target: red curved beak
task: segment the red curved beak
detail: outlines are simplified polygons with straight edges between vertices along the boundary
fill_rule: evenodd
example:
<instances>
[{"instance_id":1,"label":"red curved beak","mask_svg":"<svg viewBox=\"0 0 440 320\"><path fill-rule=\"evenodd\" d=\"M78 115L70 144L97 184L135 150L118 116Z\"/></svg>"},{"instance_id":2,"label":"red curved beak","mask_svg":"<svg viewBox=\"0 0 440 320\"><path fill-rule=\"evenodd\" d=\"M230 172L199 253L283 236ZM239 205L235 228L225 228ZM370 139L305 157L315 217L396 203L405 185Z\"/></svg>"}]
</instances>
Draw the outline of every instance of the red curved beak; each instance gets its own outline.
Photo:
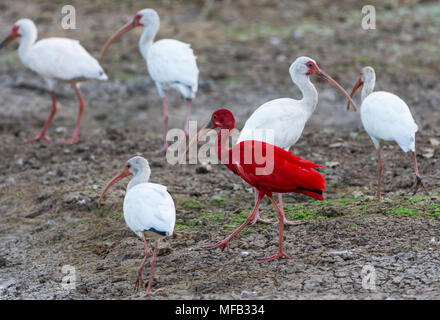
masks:
<instances>
[{"instance_id":1,"label":"red curved beak","mask_svg":"<svg viewBox=\"0 0 440 320\"><path fill-rule=\"evenodd\" d=\"M15 36L11 34L12 35L10 35L0 43L0 49L4 48L5 47L16 38L18 37L16 36Z\"/></svg>"},{"instance_id":2,"label":"red curved beak","mask_svg":"<svg viewBox=\"0 0 440 320\"><path fill-rule=\"evenodd\" d=\"M340 85L324 71L322 69L318 68L314 70L314 74L326 80L333 86L343 93L348 99L349 100L349 104L348 105L352 104L353 108L353 109L356 113L357 109L356 105L352 99L341 85Z\"/></svg>"},{"instance_id":3,"label":"red curved beak","mask_svg":"<svg viewBox=\"0 0 440 320\"><path fill-rule=\"evenodd\" d=\"M192 145L198 141L201 137L207 134L210 130L215 129L215 127L212 123L211 120L209 123L201 128L197 134L190 142L186 150L179 161L180 167L183 165L185 157Z\"/></svg>"},{"instance_id":4,"label":"red curved beak","mask_svg":"<svg viewBox=\"0 0 440 320\"><path fill-rule=\"evenodd\" d=\"M358 80L355 84L350 94L350 97L354 97L353 96L358 88L359 88L364 84L362 80L362 75L361 75ZM350 102L349 100L347 103L347 110L349 110Z\"/></svg>"},{"instance_id":5,"label":"red curved beak","mask_svg":"<svg viewBox=\"0 0 440 320\"><path fill-rule=\"evenodd\" d=\"M135 20L133 20L123 26L112 35L107 42L106 42L101 50L98 60L101 60L103 57L107 49L112 43L115 40L122 35L128 32L138 26Z\"/></svg>"},{"instance_id":6,"label":"red curved beak","mask_svg":"<svg viewBox=\"0 0 440 320\"><path fill-rule=\"evenodd\" d=\"M101 194L100 199L99 197L98 205L100 206L104 195L109 188L114 184L125 177L126 177L132 174L128 169L126 166L123 170L114 177L111 180L106 186Z\"/></svg>"}]
</instances>

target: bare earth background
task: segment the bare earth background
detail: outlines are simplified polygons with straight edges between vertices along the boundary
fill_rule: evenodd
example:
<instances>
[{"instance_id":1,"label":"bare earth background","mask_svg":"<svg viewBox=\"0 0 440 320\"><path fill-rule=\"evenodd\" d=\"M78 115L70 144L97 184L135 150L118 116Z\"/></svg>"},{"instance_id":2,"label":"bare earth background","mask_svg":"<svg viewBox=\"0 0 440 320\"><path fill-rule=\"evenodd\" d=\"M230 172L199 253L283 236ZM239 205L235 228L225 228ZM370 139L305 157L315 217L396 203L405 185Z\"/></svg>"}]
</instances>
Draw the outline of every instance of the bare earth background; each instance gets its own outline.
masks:
<instances>
[{"instance_id":1,"label":"bare earth background","mask_svg":"<svg viewBox=\"0 0 440 320\"><path fill-rule=\"evenodd\" d=\"M411 157L392 143L384 148L383 201L373 199L376 186L376 156L373 145L361 126L359 113L346 112L343 96L321 80L313 79L320 94L318 107L292 151L297 155L327 166L320 170L327 180L326 201L320 202L298 195L285 196L287 216L303 224L285 229L285 251L292 259L258 264L256 257L272 254L276 251L278 229L276 225L249 227L231 242L231 253L204 250L201 246L221 240L244 220L252 208L253 195L249 186L218 164L205 174L194 165L181 168L167 164L163 156L147 156L152 167L151 181L167 185L177 205L177 222L174 236L161 242L153 288L165 288L152 299L408 299L440 299L440 182L439 175L440 153L440 5L438 1L368 1L377 9L377 30L361 30L361 1L278 1L260 0L214 1L209 11L205 1L68 1L76 7L78 30L63 30L60 26L62 1L40 1L3 0L0 4L0 38L6 37L16 19L27 17L36 21L40 37L63 36L78 39L95 57L108 37L146 4L159 12L162 25L157 38L174 38L193 44L200 70L200 89L193 108L193 119L204 125L214 109L228 106L236 115L239 129L256 107L269 100L280 97L301 98L288 73L289 64L298 56L308 55L348 90L357 79L361 66L372 65L377 71L377 89L395 92L408 103L419 126L417 141L419 167L431 194L410 196L414 178ZM22 139L35 135L44 123L50 110L50 97L42 80L21 64L13 44L0 53L0 299L130 299L141 294L133 290L137 268L143 254L143 243L126 227L122 214L123 192L128 181L121 182L109 192L101 209L97 209L97 200L103 187L131 156L155 150L161 146L162 120L161 103L138 49L139 29L126 35L111 47L102 64L110 79L106 82L87 82L82 87L87 104L79 144L69 145L54 142L25 144ZM77 103L71 86L61 85L58 90L60 107L48 134L53 138L70 137L76 119ZM183 127L185 107L177 93L169 93L170 128ZM64 290L61 286L63 264L76 267L77 290ZM374 266L376 273L376 290L363 289L361 271L366 264ZM262 216L277 221L269 204L264 202Z\"/></svg>"}]
</instances>

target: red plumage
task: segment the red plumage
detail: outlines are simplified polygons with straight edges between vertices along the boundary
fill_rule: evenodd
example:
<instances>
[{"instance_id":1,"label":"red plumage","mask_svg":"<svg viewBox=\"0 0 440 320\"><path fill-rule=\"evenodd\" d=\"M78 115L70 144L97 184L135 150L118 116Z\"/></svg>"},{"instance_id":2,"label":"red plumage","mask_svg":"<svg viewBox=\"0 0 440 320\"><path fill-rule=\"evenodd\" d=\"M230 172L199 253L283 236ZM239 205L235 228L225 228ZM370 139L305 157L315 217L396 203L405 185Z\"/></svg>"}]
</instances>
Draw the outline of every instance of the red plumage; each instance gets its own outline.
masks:
<instances>
[{"instance_id":1,"label":"red plumage","mask_svg":"<svg viewBox=\"0 0 440 320\"><path fill-rule=\"evenodd\" d=\"M296 156L274 145L254 140L242 141L231 149L227 146L231 132L235 127L235 119L232 113L226 109L221 109L214 112L210 121L191 142L188 148L210 129L221 128L216 140L217 154L220 162L225 165L233 172L238 175L249 184L257 189L257 198L253 211L243 224L222 241L205 247L209 249L220 248L229 250L229 241L255 219L258 207L263 197L268 196L278 214L279 224L279 240L278 251L275 255L260 259L260 261L269 261L282 258L289 258L283 250L283 235L285 216L283 210L279 208L273 198L272 193L287 193L291 192L304 194L319 200L323 200L322 194L325 189L325 180L315 168L323 167L314 163Z\"/></svg>"}]
</instances>

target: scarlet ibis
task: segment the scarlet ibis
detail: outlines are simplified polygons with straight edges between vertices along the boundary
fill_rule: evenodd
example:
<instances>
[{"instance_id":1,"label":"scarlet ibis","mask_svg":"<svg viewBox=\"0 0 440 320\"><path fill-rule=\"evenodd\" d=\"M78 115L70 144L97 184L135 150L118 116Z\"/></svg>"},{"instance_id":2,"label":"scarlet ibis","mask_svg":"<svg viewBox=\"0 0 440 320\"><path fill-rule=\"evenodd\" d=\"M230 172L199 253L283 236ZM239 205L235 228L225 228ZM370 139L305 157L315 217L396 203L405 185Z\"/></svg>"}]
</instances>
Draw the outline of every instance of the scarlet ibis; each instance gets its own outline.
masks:
<instances>
[{"instance_id":1,"label":"scarlet ibis","mask_svg":"<svg viewBox=\"0 0 440 320\"><path fill-rule=\"evenodd\" d=\"M377 198L381 198L381 182L383 166L381 156L381 140L386 141L395 141L404 152L412 151L416 181L414 195L421 185L427 195L429 193L425 186L419 173L415 145L415 134L418 130L418 127L414 120L407 104L400 98L394 94L383 91L379 91L373 92L376 79L375 72L372 67L364 67L361 72L360 76L353 88L350 96L352 97L358 88L363 86L361 97L362 101L360 114L363 126L373 142L377 150L378 162L378 175L377 190L376 194Z\"/></svg>"},{"instance_id":2,"label":"scarlet ibis","mask_svg":"<svg viewBox=\"0 0 440 320\"><path fill-rule=\"evenodd\" d=\"M353 105L353 110L356 111L356 106L346 91L334 80L317 65L316 61L308 57L303 56L298 58L290 65L289 72L292 80L299 88L302 94L302 99L298 100L287 98L282 98L269 101L257 108L245 124L238 139L238 142L253 139L275 144L275 145L288 151L299 139L306 123L316 108L318 101L318 93L315 87L310 80L311 75L322 77L346 96ZM255 221L268 222L259 218L258 208ZM280 207L283 208L282 196L283 195L279 194ZM285 224L294 224L286 220ZM255 192L255 201L257 201L257 195ZM272 135L267 131L271 130Z\"/></svg>"},{"instance_id":3,"label":"scarlet ibis","mask_svg":"<svg viewBox=\"0 0 440 320\"><path fill-rule=\"evenodd\" d=\"M204 247L208 249L220 248L229 250L229 241L238 234L241 230L254 221L261 200L264 196L268 196L278 214L279 226L279 234L278 251L274 256L258 258L260 262L289 257L283 250L283 232L285 216L283 210L277 205L272 196L272 192L281 193L287 193L291 192L304 194L319 200L323 200L323 192L325 188L325 179L314 169L322 166L300 158L283 149L265 142L254 140L241 141L231 149L227 146L228 138L235 127L235 119L231 111L227 109L221 109L214 112L209 123L200 130L190 143L187 150L202 136L212 129L220 128L216 141L217 155L220 161L230 170L257 190L257 200L253 210L244 223L225 239L217 243Z\"/></svg>"},{"instance_id":4,"label":"scarlet ibis","mask_svg":"<svg viewBox=\"0 0 440 320\"><path fill-rule=\"evenodd\" d=\"M145 245L145 256L138 270L137 275L136 289L142 287L144 279L144 266L150 255L150 250L147 238L155 240L155 244L153 256L151 263L148 285L146 293L141 297L153 295L160 290L151 291L151 285L156 261L159 239L173 234L174 227L176 218L176 214L174 202L166 187L162 185L149 182L151 171L148 162L144 157L136 156L127 161L123 170L119 173L107 184L102 193L99 200L99 205L101 204L103 197L107 190L114 184L125 177L133 175L133 177L128 184L123 206L124 217L125 221L129 227L136 235L142 239Z\"/></svg>"},{"instance_id":5,"label":"scarlet ibis","mask_svg":"<svg viewBox=\"0 0 440 320\"><path fill-rule=\"evenodd\" d=\"M114 35L110 37L101 50L100 59L103 57L107 49L115 39L129 31L139 26L143 26L144 30L139 42L140 51L147 64L147 68L152 79L155 83L159 95L162 100L164 117L164 145L156 152L163 152L167 150L168 144L166 137L168 130L168 109L164 90L173 89L177 90L187 102L187 110L184 131L188 136L189 123L192 101L195 97L198 87L198 77L199 71L196 63L196 59L190 45L177 40L169 39L164 39L154 42L155 37L159 29L160 23L159 16L155 10L151 9L143 9L137 13L131 21L119 29Z\"/></svg>"},{"instance_id":6,"label":"scarlet ibis","mask_svg":"<svg viewBox=\"0 0 440 320\"><path fill-rule=\"evenodd\" d=\"M33 21L26 19L20 19L13 26L10 34L4 41L0 43L0 49L16 38L20 38L20 44L18 50L18 54L23 64L44 78L51 92L52 100L52 110L40 133L34 138L25 140L26 142L42 140L49 141L51 140L47 133L48 128L57 111L55 87L58 81L72 84L79 101L79 111L75 129L72 137L69 142L74 143L78 142L81 122L85 106L79 87L79 83L90 79L107 80L107 76L97 61L80 45L79 41L65 38L56 38L58 37L44 39L37 42L37 29Z\"/></svg>"}]
</instances>

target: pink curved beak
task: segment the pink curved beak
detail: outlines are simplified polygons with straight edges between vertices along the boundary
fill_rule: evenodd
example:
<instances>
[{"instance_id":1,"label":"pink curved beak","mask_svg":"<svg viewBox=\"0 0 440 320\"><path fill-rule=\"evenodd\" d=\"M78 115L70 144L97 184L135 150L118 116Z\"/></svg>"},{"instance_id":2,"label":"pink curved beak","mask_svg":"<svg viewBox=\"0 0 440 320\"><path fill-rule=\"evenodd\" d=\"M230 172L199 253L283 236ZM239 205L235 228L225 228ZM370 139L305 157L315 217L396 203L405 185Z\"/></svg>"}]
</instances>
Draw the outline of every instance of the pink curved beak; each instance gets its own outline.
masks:
<instances>
[{"instance_id":1,"label":"pink curved beak","mask_svg":"<svg viewBox=\"0 0 440 320\"><path fill-rule=\"evenodd\" d=\"M0 49L4 48L5 47L16 38L18 37L16 36L15 36L11 34L12 35L10 35L0 43Z\"/></svg>"},{"instance_id":2,"label":"pink curved beak","mask_svg":"<svg viewBox=\"0 0 440 320\"><path fill-rule=\"evenodd\" d=\"M355 84L350 94L350 97L353 97L357 89L361 87L363 85L362 76L363 75L361 75L357 82ZM347 103L347 110L349 110L350 102L349 100Z\"/></svg>"},{"instance_id":3,"label":"pink curved beak","mask_svg":"<svg viewBox=\"0 0 440 320\"><path fill-rule=\"evenodd\" d=\"M137 27L136 21L134 20L133 20L123 26L112 35L107 42L106 42L101 50L98 60L101 60L103 57L107 49L112 43L115 40L122 35Z\"/></svg>"},{"instance_id":4,"label":"pink curved beak","mask_svg":"<svg viewBox=\"0 0 440 320\"><path fill-rule=\"evenodd\" d=\"M114 177L111 180L106 186L101 194L101 195L98 202L98 206L101 206L101 203L104 195L109 188L114 184L125 177L126 177L132 174L128 169L126 166L123 170Z\"/></svg>"},{"instance_id":5,"label":"pink curved beak","mask_svg":"<svg viewBox=\"0 0 440 320\"><path fill-rule=\"evenodd\" d=\"M357 109L356 105L354 102L351 97L345 90L341 85L340 85L332 78L325 72L322 69L318 68L315 71L314 69L314 74L326 80L333 86L343 93L348 99L349 100L348 105L348 107L351 103L353 107L353 109L356 113Z\"/></svg>"},{"instance_id":6,"label":"pink curved beak","mask_svg":"<svg viewBox=\"0 0 440 320\"><path fill-rule=\"evenodd\" d=\"M201 137L207 134L210 130L214 129L214 128L211 121L209 123L201 128L197 134L190 142L186 150L179 161L180 167L182 167L185 157L192 145L198 141Z\"/></svg>"}]
</instances>

